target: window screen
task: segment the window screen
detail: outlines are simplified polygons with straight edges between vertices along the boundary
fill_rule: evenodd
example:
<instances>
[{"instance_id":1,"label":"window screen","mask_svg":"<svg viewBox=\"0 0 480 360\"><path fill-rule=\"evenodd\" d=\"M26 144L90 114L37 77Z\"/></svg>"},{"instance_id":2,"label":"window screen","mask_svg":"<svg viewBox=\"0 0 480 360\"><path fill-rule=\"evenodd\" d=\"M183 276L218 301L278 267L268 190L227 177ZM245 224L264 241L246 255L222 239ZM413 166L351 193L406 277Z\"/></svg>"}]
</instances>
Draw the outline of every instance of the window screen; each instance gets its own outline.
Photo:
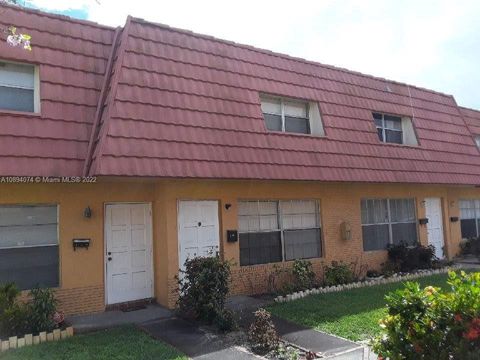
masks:
<instances>
[{"instance_id":1,"label":"window screen","mask_svg":"<svg viewBox=\"0 0 480 360\"><path fill-rule=\"evenodd\" d=\"M321 257L321 233L318 202L310 200L294 200L290 201L239 201L238 219L240 236L240 265L249 265L276 262L304 258Z\"/></svg>"},{"instance_id":2,"label":"window screen","mask_svg":"<svg viewBox=\"0 0 480 360\"><path fill-rule=\"evenodd\" d=\"M282 261L281 236L278 220L278 203L274 201L248 201L244 202L239 202L238 209L240 252L240 265L246 265L261 264Z\"/></svg>"},{"instance_id":3,"label":"window screen","mask_svg":"<svg viewBox=\"0 0 480 360\"><path fill-rule=\"evenodd\" d=\"M361 204L362 231L364 251L379 250L386 249L389 244L399 244L414 245L418 241L415 208L415 203L413 199L362 199Z\"/></svg>"},{"instance_id":4,"label":"window screen","mask_svg":"<svg viewBox=\"0 0 480 360\"><path fill-rule=\"evenodd\" d=\"M16 64L0 62L0 109L30 112L34 112L34 86L34 81L35 75L34 66L28 65Z\"/></svg>"},{"instance_id":5,"label":"window screen","mask_svg":"<svg viewBox=\"0 0 480 360\"><path fill-rule=\"evenodd\" d=\"M280 201L282 227L284 232L285 260L320 257L321 252L320 227L318 209L318 205L316 201L308 200L294 200L290 201Z\"/></svg>"},{"instance_id":6,"label":"window screen","mask_svg":"<svg viewBox=\"0 0 480 360\"><path fill-rule=\"evenodd\" d=\"M0 206L0 259L0 283L15 282L19 289L29 289L37 285L47 287L58 287L59 277L58 232L57 205L40 205L38 206Z\"/></svg>"},{"instance_id":7,"label":"window screen","mask_svg":"<svg viewBox=\"0 0 480 360\"><path fill-rule=\"evenodd\" d=\"M266 97L261 99L261 106L263 115L267 129L273 131L280 131L294 133L310 134L310 121L308 115L308 103L277 98Z\"/></svg>"},{"instance_id":8,"label":"window screen","mask_svg":"<svg viewBox=\"0 0 480 360\"><path fill-rule=\"evenodd\" d=\"M459 203L460 212L461 230L461 234L464 239L476 238L480 236L479 230L480 228L480 200L460 200Z\"/></svg>"}]
</instances>

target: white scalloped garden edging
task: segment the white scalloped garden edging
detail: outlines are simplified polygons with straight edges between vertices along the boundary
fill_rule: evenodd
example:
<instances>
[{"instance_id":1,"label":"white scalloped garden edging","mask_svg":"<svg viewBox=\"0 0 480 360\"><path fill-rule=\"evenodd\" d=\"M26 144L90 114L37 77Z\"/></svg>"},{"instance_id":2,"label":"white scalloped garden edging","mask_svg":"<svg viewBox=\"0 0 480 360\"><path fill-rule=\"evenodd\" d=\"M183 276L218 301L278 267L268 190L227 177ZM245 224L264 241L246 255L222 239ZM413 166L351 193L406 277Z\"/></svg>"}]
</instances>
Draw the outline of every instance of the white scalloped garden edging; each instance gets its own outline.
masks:
<instances>
[{"instance_id":1,"label":"white scalloped garden edging","mask_svg":"<svg viewBox=\"0 0 480 360\"><path fill-rule=\"evenodd\" d=\"M7 340L0 341L0 353L11 349L22 348L20 347L35 345L40 343L56 341L68 338L74 335L73 327L70 326L63 330L56 329L49 333L45 332L41 332L37 335L27 334L22 338L18 338L17 336L11 337Z\"/></svg>"},{"instance_id":2,"label":"white scalloped garden edging","mask_svg":"<svg viewBox=\"0 0 480 360\"><path fill-rule=\"evenodd\" d=\"M460 268L458 266L453 266L440 269L430 270L420 270L414 273L403 275L394 274L392 277L384 278L374 279L341 285L318 288L311 289L292 293L285 296L278 296L273 300L276 302L287 302L303 298L307 296L334 292L372 286L397 282L415 279L426 276L437 274L447 273L449 271Z\"/></svg>"}]
</instances>

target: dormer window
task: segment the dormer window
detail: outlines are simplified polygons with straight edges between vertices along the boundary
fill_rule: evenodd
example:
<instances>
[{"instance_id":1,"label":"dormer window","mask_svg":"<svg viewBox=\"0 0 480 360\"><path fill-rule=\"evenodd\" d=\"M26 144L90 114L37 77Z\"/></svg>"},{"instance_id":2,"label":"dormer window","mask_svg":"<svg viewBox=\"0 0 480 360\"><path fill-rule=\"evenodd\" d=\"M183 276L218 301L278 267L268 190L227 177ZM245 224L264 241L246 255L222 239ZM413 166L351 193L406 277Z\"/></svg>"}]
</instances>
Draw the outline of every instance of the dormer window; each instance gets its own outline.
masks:
<instances>
[{"instance_id":1,"label":"dormer window","mask_svg":"<svg viewBox=\"0 0 480 360\"><path fill-rule=\"evenodd\" d=\"M38 83L37 68L33 65L4 62L0 61L0 110L7 110L27 112L38 112L39 109Z\"/></svg>"},{"instance_id":2,"label":"dormer window","mask_svg":"<svg viewBox=\"0 0 480 360\"><path fill-rule=\"evenodd\" d=\"M411 119L407 117L403 117L379 113L373 113L373 117L377 131L378 137L381 142L399 144L414 145L418 145Z\"/></svg>"},{"instance_id":3,"label":"dormer window","mask_svg":"<svg viewBox=\"0 0 480 360\"><path fill-rule=\"evenodd\" d=\"M289 133L309 134L318 135L324 135L323 127L321 121L318 106L315 102L302 101L271 96L261 96L261 107L265 123L267 130Z\"/></svg>"},{"instance_id":4,"label":"dormer window","mask_svg":"<svg viewBox=\"0 0 480 360\"><path fill-rule=\"evenodd\" d=\"M267 129L273 131L291 132L295 133L310 134L310 124L308 116L308 103L295 101L292 101L279 98L267 98L262 100L262 110Z\"/></svg>"}]
</instances>

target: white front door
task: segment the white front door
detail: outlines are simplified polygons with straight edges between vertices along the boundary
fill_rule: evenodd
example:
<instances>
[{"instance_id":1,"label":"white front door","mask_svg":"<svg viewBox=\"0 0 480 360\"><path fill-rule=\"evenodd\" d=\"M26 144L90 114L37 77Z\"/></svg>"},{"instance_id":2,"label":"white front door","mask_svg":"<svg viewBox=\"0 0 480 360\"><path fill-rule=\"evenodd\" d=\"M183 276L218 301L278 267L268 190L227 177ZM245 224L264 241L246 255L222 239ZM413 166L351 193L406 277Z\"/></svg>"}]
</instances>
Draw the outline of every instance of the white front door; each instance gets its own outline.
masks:
<instances>
[{"instance_id":1,"label":"white front door","mask_svg":"<svg viewBox=\"0 0 480 360\"><path fill-rule=\"evenodd\" d=\"M106 270L106 303L111 304L149 298L153 297L153 273L151 204L135 204L123 203L121 204L107 204L105 210L106 214L105 223L106 250L105 254Z\"/></svg>"},{"instance_id":2,"label":"white front door","mask_svg":"<svg viewBox=\"0 0 480 360\"><path fill-rule=\"evenodd\" d=\"M180 269L184 270L184 264L187 259L202 256L215 256L219 250L219 235L218 201L180 201L178 207L178 231L179 253L179 263Z\"/></svg>"},{"instance_id":3,"label":"white front door","mask_svg":"<svg viewBox=\"0 0 480 360\"><path fill-rule=\"evenodd\" d=\"M440 259L444 259L444 249L443 251L444 243L443 220L442 212L441 199L439 198L426 198L425 201L426 218L428 219L427 230L428 244L435 246L435 255Z\"/></svg>"}]
</instances>

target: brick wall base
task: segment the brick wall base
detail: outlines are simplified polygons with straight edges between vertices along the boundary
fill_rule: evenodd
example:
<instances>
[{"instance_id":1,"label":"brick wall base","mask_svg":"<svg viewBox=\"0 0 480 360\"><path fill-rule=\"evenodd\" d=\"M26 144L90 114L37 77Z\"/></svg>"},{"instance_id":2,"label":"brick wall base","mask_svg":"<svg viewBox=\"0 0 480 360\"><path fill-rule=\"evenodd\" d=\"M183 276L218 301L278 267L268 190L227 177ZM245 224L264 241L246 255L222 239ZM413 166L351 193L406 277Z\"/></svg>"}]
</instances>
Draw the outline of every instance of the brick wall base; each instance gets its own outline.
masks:
<instances>
[{"instance_id":1,"label":"brick wall base","mask_svg":"<svg viewBox=\"0 0 480 360\"><path fill-rule=\"evenodd\" d=\"M79 314L103 312L105 310L104 291L103 286L93 286L91 287L87 287L68 289L63 289L61 288L55 289L55 295L58 302L58 310L63 312L67 315L75 315ZM20 301L26 301L28 298L28 291L23 291L20 297Z\"/></svg>"},{"instance_id":2,"label":"brick wall base","mask_svg":"<svg viewBox=\"0 0 480 360\"><path fill-rule=\"evenodd\" d=\"M290 271L293 265L293 261L273 264L265 264L250 266L236 266L232 268L232 275L229 295L253 295L271 293L275 293L288 283L292 283L294 280L291 275ZM344 261L344 263L351 265L357 276L365 276L368 269L374 269L379 270L382 262L386 261L386 252L376 252L360 259L356 258L350 262ZM323 259L311 259L312 266L318 281L323 281L324 267L332 263L322 258ZM168 303L168 308L174 308L178 297L176 279L170 279L168 285L169 292Z\"/></svg>"}]
</instances>

